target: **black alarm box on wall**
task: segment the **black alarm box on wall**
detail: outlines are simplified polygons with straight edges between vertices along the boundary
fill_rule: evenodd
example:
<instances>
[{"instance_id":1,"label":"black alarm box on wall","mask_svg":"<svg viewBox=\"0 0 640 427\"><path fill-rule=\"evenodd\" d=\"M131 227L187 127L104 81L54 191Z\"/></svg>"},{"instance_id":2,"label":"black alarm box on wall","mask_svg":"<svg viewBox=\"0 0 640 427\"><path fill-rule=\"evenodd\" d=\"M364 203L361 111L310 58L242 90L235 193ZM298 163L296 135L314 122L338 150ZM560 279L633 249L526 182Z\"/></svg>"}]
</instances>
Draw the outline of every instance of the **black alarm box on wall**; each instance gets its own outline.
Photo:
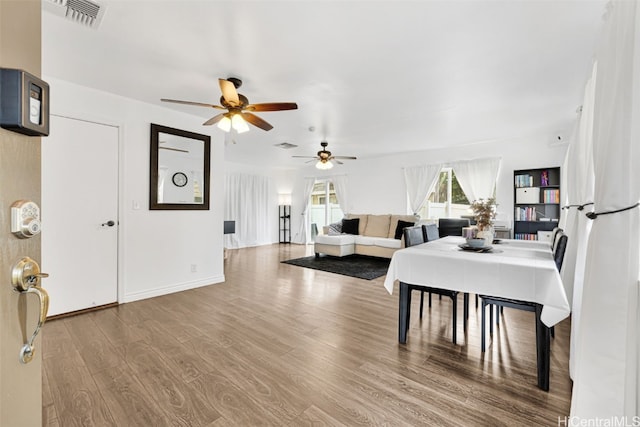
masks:
<instances>
[{"instance_id":1,"label":"black alarm box on wall","mask_svg":"<svg viewBox=\"0 0 640 427\"><path fill-rule=\"evenodd\" d=\"M49 85L37 77L23 70L4 68L0 68L0 127L27 135L34 136L47 136L49 132Z\"/></svg>"}]
</instances>

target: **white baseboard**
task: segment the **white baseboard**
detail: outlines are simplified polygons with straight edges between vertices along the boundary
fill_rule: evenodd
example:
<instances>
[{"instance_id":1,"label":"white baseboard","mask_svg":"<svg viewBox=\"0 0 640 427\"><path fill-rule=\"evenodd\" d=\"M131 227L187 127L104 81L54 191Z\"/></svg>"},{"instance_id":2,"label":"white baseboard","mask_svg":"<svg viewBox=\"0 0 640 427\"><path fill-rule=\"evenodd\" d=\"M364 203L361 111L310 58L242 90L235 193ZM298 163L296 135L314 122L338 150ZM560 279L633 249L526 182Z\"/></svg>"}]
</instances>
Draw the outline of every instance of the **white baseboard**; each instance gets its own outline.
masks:
<instances>
[{"instance_id":1,"label":"white baseboard","mask_svg":"<svg viewBox=\"0 0 640 427\"><path fill-rule=\"evenodd\" d=\"M225 275L216 276L195 281L181 283L145 291L137 292L125 295L120 303L124 303L136 301L174 293L206 286L214 284L225 282Z\"/></svg>"}]
</instances>

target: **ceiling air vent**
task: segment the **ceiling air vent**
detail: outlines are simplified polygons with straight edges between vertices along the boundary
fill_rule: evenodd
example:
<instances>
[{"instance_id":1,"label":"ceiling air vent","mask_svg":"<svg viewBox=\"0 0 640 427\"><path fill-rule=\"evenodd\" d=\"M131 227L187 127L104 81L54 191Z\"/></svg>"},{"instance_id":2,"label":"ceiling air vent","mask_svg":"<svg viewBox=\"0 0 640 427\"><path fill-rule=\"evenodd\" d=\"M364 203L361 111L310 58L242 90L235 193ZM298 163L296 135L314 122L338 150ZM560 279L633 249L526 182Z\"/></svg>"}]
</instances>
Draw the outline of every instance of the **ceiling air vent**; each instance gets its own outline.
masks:
<instances>
[{"instance_id":1,"label":"ceiling air vent","mask_svg":"<svg viewBox=\"0 0 640 427\"><path fill-rule=\"evenodd\" d=\"M284 143L276 144L274 146L284 149L289 149L294 148L299 146L297 145L286 142L282 142Z\"/></svg>"},{"instance_id":2,"label":"ceiling air vent","mask_svg":"<svg viewBox=\"0 0 640 427\"><path fill-rule=\"evenodd\" d=\"M97 28L101 21L104 14L104 7L94 1L86 0L45 0L43 4L46 10L52 13L83 25L93 28Z\"/></svg>"}]
</instances>

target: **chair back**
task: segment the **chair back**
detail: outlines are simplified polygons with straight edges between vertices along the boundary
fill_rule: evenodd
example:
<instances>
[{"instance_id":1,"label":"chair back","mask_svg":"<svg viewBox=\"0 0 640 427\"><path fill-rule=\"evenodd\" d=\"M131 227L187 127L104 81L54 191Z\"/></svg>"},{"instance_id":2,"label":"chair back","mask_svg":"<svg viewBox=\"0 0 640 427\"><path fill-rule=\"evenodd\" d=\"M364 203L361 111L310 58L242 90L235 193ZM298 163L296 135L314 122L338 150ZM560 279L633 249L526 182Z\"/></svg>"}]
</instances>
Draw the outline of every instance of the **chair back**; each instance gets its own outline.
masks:
<instances>
[{"instance_id":1,"label":"chair back","mask_svg":"<svg viewBox=\"0 0 640 427\"><path fill-rule=\"evenodd\" d=\"M477 225L477 222L474 215L461 215L460 217L464 219L469 219L470 223L470 226Z\"/></svg>"},{"instance_id":2,"label":"chair back","mask_svg":"<svg viewBox=\"0 0 640 427\"><path fill-rule=\"evenodd\" d=\"M568 236L561 231L558 234L556 247L553 253L554 260L556 264L558 271L560 271L562 267L568 239Z\"/></svg>"},{"instance_id":3,"label":"chair back","mask_svg":"<svg viewBox=\"0 0 640 427\"><path fill-rule=\"evenodd\" d=\"M423 232L424 236L424 241L427 242L439 239L440 237L438 228L436 224L434 223L430 223L432 224L426 224L422 225Z\"/></svg>"},{"instance_id":4,"label":"chair back","mask_svg":"<svg viewBox=\"0 0 640 427\"><path fill-rule=\"evenodd\" d=\"M552 252L555 252L556 246L558 242L558 239L560 235L563 231L563 229L558 227L555 227L552 231L550 243L552 248Z\"/></svg>"},{"instance_id":5,"label":"chair back","mask_svg":"<svg viewBox=\"0 0 640 427\"><path fill-rule=\"evenodd\" d=\"M462 228L470 226L470 222L468 218L440 218L438 226L439 232L440 237L451 236L462 236Z\"/></svg>"},{"instance_id":6,"label":"chair back","mask_svg":"<svg viewBox=\"0 0 640 427\"><path fill-rule=\"evenodd\" d=\"M423 233L422 226L414 226L410 227L407 227L403 229L405 243L405 247L408 247L424 243L425 242Z\"/></svg>"}]
</instances>

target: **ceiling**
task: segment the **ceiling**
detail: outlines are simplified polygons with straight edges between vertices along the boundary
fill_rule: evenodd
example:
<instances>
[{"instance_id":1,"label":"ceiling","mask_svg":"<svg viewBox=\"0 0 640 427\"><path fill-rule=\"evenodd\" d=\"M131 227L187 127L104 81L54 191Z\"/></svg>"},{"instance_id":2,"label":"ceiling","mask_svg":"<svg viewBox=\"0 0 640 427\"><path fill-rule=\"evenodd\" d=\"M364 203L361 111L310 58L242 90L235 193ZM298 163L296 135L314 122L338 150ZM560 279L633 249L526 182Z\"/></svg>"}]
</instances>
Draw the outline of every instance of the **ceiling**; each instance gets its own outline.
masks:
<instances>
[{"instance_id":1,"label":"ceiling","mask_svg":"<svg viewBox=\"0 0 640 427\"><path fill-rule=\"evenodd\" d=\"M239 91L253 102L297 102L299 110L257 114L275 127L268 133L252 126L250 132L226 138L226 161L263 165L265 160L277 167L313 167L302 159L292 159L291 155L314 155L324 138L333 154L364 158L493 140L508 140L535 135L550 141L571 128L590 68L607 0L403 1L286 1L96 0L105 10L100 26L93 29L43 11L43 74L201 117L203 122L219 112L209 108L160 103L160 97L219 104L218 78L238 77L244 81ZM273 145L286 141L300 147L286 151ZM213 137L225 138L224 131L212 128Z\"/></svg>"}]
</instances>

